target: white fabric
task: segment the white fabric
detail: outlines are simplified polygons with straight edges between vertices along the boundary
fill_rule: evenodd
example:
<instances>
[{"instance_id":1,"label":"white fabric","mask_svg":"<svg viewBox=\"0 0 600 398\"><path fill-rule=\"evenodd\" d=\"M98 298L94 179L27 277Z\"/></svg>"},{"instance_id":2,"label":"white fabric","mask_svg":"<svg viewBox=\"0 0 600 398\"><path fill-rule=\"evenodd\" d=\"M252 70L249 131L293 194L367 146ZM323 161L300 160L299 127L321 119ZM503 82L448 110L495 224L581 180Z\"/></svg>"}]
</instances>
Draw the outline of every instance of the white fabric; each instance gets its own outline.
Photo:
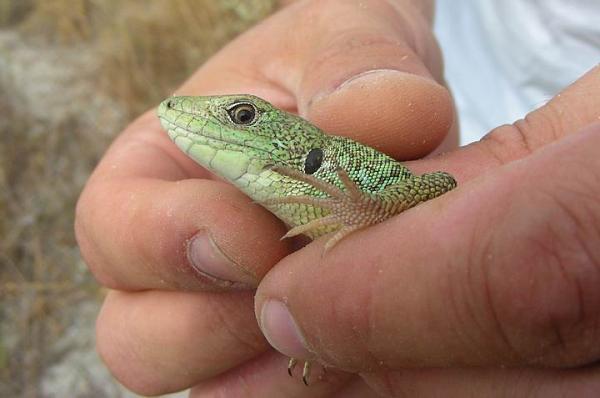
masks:
<instances>
[{"instance_id":1,"label":"white fabric","mask_svg":"<svg viewBox=\"0 0 600 398\"><path fill-rule=\"evenodd\" d=\"M468 143L478 139L491 129L505 123L511 123L543 104L563 88L600 62L600 0L437 0L435 30L445 58L446 78L455 97L458 108L462 143Z\"/></svg>"}]
</instances>

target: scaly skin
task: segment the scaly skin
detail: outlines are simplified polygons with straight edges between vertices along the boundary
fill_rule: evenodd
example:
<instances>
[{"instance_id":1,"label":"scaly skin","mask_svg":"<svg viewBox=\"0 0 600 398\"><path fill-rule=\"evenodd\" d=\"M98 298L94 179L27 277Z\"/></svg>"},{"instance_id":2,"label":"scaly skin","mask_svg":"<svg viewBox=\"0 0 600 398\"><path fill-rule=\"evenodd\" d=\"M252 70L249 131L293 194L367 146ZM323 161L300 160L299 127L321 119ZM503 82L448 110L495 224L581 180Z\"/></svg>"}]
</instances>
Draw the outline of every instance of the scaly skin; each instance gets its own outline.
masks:
<instances>
[{"instance_id":1,"label":"scaly skin","mask_svg":"<svg viewBox=\"0 0 600 398\"><path fill-rule=\"evenodd\" d=\"M421 202L434 198L455 187L456 181L448 173L438 172L415 176L403 165L384 154L347 138L327 135L304 119L280 110L260 98L249 95L230 95L207 97L172 97L161 103L157 111L162 125L179 148L201 165L234 184L254 200L260 203L291 227L296 227L287 236L304 233L313 239L335 230L339 232L329 240L327 250L345 235L357 229L380 222ZM256 116L250 124L236 124L229 113L236 104L246 104L254 108ZM319 168L310 175L305 173L307 155L314 149L322 150L322 162ZM346 172L349 179L345 185L340 174ZM324 191L324 183L332 188L329 192ZM310 222L309 228L300 227Z\"/></svg>"},{"instance_id":2,"label":"scaly skin","mask_svg":"<svg viewBox=\"0 0 600 398\"><path fill-rule=\"evenodd\" d=\"M326 244L325 252L346 235L358 229L380 222L417 204L434 198L454 188L457 184L452 176L444 172L437 172L416 176L400 163L380 152L347 138L328 135L302 118L280 110L260 98L248 94L204 97L172 97L162 102L158 109L158 116L163 127L178 147L199 164L229 181L292 227L285 237L303 233L312 238L336 231ZM306 361L302 380L307 381L310 364ZM293 368L297 361L291 359L289 369Z\"/></svg>"}]
</instances>

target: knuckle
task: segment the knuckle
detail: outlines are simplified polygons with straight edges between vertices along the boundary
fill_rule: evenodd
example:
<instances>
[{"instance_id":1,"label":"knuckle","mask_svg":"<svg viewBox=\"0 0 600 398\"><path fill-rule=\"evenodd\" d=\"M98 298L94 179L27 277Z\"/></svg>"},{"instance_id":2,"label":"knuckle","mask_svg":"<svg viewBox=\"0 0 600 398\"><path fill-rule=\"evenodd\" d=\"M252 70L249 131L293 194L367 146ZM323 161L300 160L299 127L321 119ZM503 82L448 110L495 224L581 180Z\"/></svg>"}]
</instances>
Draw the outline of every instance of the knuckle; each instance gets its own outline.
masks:
<instances>
[{"instance_id":1,"label":"knuckle","mask_svg":"<svg viewBox=\"0 0 600 398\"><path fill-rule=\"evenodd\" d=\"M562 136L564 131L563 118L559 111L550 103L535 111L531 112L523 119L517 121L513 124L515 128L522 137L527 146L531 152L547 144L556 140Z\"/></svg>"},{"instance_id":2,"label":"knuckle","mask_svg":"<svg viewBox=\"0 0 600 398\"><path fill-rule=\"evenodd\" d=\"M341 5L347 4L349 2L342 0L309 0L304 3L305 7L305 10L311 10L306 12L312 12L317 13L333 8L335 8Z\"/></svg>"},{"instance_id":3,"label":"knuckle","mask_svg":"<svg viewBox=\"0 0 600 398\"><path fill-rule=\"evenodd\" d=\"M392 37L383 35L379 32L366 29L360 26L351 26L335 33L330 34L327 42L319 51L314 53L307 70L316 71L324 70L341 62L347 62L355 57L363 57L367 54L396 54L400 53L405 54L409 57L414 58L414 52ZM388 68L393 68L397 61L390 59ZM382 63L379 67L384 68Z\"/></svg>"},{"instance_id":4,"label":"knuckle","mask_svg":"<svg viewBox=\"0 0 600 398\"><path fill-rule=\"evenodd\" d=\"M562 112L550 103L543 107L530 113L524 118L518 120L512 124L500 126L492 130L482 138L481 142L486 150L502 164L509 161L525 157L541 147L558 139L564 134L565 127Z\"/></svg>"},{"instance_id":5,"label":"knuckle","mask_svg":"<svg viewBox=\"0 0 600 398\"><path fill-rule=\"evenodd\" d=\"M529 143L529 134L525 129L521 128L523 125L520 120L513 125L502 125L492 130L481 139L482 148L501 164L507 163L512 160L524 157L533 151Z\"/></svg>"},{"instance_id":6,"label":"knuckle","mask_svg":"<svg viewBox=\"0 0 600 398\"><path fill-rule=\"evenodd\" d=\"M114 287L116 283L113 277L105 271L103 265L106 261L99 246L99 240L95 233L96 227L94 217L96 210L93 198L98 188L94 185L88 183L81 194L76 205L74 227L75 236L80 252L82 258L91 272L99 283L108 287Z\"/></svg>"},{"instance_id":7,"label":"knuckle","mask_svg":"<svg viewBox=\"0 0 600 398\"><path fill-rule=\"evenodd\" d=\"M343 58L347 59L353 55L360 55L366 52L371 56L378 53L373 48L389 48L385 53L398 54L398 47L407 52L406 45L389 29L384 28L388 26L397 30L397 18L390 19L390 15L397 15L396 9L383 0L371 0L371 7L361 7L361 2L340 0L313 0L306 3L300 11L297 34L302 36L312 35L319 44L319 49L316 53L317 58L311 66L316 67L333 59ZM306 20L313 21L310 31L319 32L318 35L306 31ZM346 16L344 25L339 23L340 15ZM376 17L380 22L374 25L370 22ZM415 40L406 40L411 43ZM404 30L406 24L402 24ZM406 33L407 39L410 35Z\"/></svg>"}]
</instances>

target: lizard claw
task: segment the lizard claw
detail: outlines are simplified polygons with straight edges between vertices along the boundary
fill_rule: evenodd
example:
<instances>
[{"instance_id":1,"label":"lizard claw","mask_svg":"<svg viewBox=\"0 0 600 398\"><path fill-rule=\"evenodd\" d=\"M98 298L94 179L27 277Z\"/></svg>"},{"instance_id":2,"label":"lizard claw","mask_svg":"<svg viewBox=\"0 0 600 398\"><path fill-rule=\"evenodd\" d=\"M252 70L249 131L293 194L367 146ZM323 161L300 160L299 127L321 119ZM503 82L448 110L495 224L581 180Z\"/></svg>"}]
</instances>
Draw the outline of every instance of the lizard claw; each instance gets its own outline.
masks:
<instances>
[{"instance_id":1,"label":"lizard claw","mask_svg":"<svg viewBox=\"0 0 600 398\"><path fill-rule=\"evenodd\" d=\"M292 377L293 375L292 373L297 363L297 359L291 357L288 363L288 368L287 368L289 376Z\"/></svg>"},{"instance_id":2,"label":"lizard claw","mask_svg":"<svg viewBox=\"0 0 600 398\"><path fill-rule=\"evenodd\" d=\"M303 383L307 386L308 386L308 378L310 377L311 363L308 361L307 360L304 364L302 376Z\"/></svg>"},{"instance_id":3,"label":"lizard claw","mask_svg":"<svg viewBox=\"0 0 600 398\"><path fill-rule=\"evenodd\" d=\"M302 380L305 385L308 386L308 381L310 377L311 369L311 362L309 361L305 361L303 367L302 376ZM294 358L290 358L289 362L288 363L288 373L291 378L293 375L293 369L296 367L298 360Z\"/></svg>"}]
</instances>

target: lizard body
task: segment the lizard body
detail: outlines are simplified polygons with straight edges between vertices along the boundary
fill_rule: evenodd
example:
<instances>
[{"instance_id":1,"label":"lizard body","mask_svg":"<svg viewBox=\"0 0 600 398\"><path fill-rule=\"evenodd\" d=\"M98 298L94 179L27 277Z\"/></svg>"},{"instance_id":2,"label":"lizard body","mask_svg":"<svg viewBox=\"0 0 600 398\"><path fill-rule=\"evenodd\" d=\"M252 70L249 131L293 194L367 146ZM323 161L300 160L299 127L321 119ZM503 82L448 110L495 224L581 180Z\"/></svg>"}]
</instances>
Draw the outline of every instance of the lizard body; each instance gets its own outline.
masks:
<instances>
[{"instance_id":1,"label":"lizard body","mask_svg":"<svg viewBox=\"0 0 600 398\"><path fill-rule=\"evenodd\" d=\"M228 95L207 97L172 97L162 102L157 111L163 127L178 147L199 164L232 183L253 199L264 206L293 229L285 236L291 236L303 233L313 239L333 231L338 231L327 243L326 251L346 235L360 228L380 222L421 202L437 197L456 186L454 178L446 172L436 172L417 176L396 160L372 148L347 138L328 135L304 119L276 108L266 101L252 95Z\"/></svg>"}]
</instances>

